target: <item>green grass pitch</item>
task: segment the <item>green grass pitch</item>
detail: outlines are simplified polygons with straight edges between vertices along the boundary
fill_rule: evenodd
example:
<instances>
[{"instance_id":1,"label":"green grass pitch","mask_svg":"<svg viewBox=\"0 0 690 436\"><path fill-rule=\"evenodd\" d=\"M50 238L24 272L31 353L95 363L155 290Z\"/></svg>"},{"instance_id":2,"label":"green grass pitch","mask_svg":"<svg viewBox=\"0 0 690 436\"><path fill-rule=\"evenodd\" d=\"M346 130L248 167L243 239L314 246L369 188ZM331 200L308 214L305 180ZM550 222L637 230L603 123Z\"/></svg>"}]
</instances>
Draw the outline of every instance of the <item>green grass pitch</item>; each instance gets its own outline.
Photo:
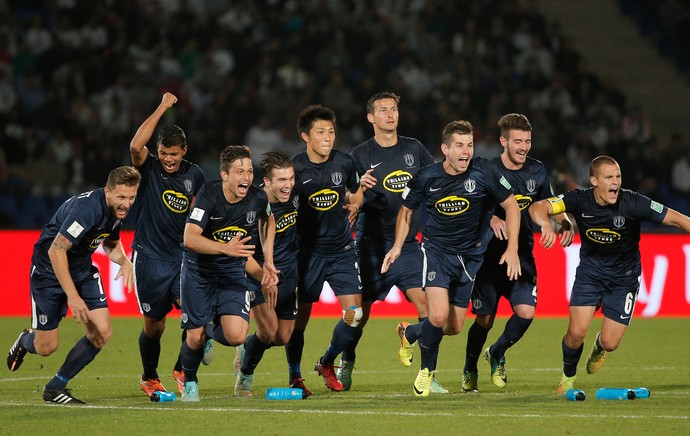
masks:
<instances>
[{"instance_id":1,"label":"green grass pitch","mask_svg":"<svg viewBox=\"0 0 690 436\"><path fill-rule=\"evenodd\" d=\"M115 318L113 340L82 373L69 383L75 395L89 403L80 407L45 404L40 396L44 384L54 375L70 347L83 333L83 327L70 318L62 321L59 351L47 358L28 354L19 372L0 371L0 434L194 434L475 434L690 434L690 378L688 372L690 318L635 319L619 350L609 354L603 368L595 375L587 375L583 364L602 319L593 320L579 367L577 387L587 393L587 401L574 403L553 392L561 376L561 339L568 323L565 318L536 319L524 338L506 353L508 386L501 391L490 382L487 362L480 361L479 394L465 394L460 391L466 333L443 339L439 359L438 378L451 393L422 399L413 396L412 386L418 367L416 359L411 368L402 367L397 356L399 341L395 332L396 319L371 319L360 344L350 393L330 393L312 367L327 345L336 319L312 319L306 334L302 375L315 396L303 401L266 401L264 394L268 387L286 386L288 378L283 347L268 349L254 376L254 398L234 398L233 349L217 345L214 363L199 370L201 403L153 403L139 390L138 379L141 369L137 343L142 321L136 318ZM171 318L163 340L160 373L163 383L172 391L176 385L169 374L179 349L178 319ZM645 386L652 392L649 399L626 401L601 401L594 399L597 387L632 387ZM0 318L0 351L6 354L20 330L28 325L29 318ZM498 337L506 318L498 319L488 338L491 343ZM466 321L465 331L473 320Z\"/></svg>"}]
</instances>

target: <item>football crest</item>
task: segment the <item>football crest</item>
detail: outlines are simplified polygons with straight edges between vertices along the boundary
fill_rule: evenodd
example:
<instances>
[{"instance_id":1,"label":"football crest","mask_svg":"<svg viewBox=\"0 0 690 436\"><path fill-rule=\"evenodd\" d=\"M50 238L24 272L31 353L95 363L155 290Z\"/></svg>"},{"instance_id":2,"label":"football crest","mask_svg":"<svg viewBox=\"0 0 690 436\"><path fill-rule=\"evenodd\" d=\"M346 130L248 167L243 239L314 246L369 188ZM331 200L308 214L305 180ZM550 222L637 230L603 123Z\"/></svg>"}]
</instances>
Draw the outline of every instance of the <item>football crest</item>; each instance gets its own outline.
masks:
<instances>
[{"instance_id":1,"label":"football crest","mask_svg":"<svg viewBox=\"0 0 690 436\"><path fill-rule=\"evenodd\" d=\"M474 180L470 179L469 179L464 182L464 187L466 191L466 192L471 193L475 191L476 187L476 183Z\"/></svg>"},{"instance_id":2,"label":"football crest","mask_svg":"<svg viewBox=\"0 0 690 436\"><path fill-rule=\"evenodd\" d=\"M403 157L406 164L409 167L413 166L415 161L414 158L415 157L411 154L405 154Z\"/></svg>"},{"instance_id":3,"label":"football crest","mask_svg":"<svg viewBox=\"0 0 690 436\"><path fill-rule=\"evenodd\" d=\"M342 183L342 173L336 171L331 174L331 177L332 181L335 186L340 186Z\"/></svg>"}]
</instances>

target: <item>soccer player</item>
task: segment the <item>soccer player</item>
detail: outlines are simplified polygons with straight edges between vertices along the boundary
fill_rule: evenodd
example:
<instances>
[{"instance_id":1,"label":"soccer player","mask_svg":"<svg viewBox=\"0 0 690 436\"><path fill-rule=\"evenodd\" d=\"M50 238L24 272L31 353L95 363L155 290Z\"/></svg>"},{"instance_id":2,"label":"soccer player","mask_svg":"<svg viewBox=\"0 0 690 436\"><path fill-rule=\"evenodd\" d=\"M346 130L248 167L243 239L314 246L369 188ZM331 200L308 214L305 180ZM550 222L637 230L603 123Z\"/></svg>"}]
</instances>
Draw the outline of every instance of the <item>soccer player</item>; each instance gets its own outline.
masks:
<instances>
[{"instance_id":1,"label":"soccer player","mask_svg":"<svg viewBox=\"0 0 690 436\"><path fill-rule=\"evenodd\" d=\"M237 347L236 365L237 377L234 392L236 396L252 396L253 375L266 350L275 345L279 346L284 345L289 341L294 327L297 310L297 214L299 204L298 197L294 195L295 175L293 164L289 157L281 151L272 151L264 154L260 161L260 170L263 175L264 189L268 198L275 221L276 230L274 245L274 265L280 271L278 285L263 289L261 285L263 256L261 246L257 246L254 256L248 258L247 269L253 275L247 277L250 292L251 314L256 323L256 332L248 337L245 344ZM305 386L300 386L308 396L312 394Z\"/></svg>"},{"instance_id":2,"label":"soccer player","mask_svg":"<svg viewBox=\"0 0 690 436\"><path fill-rule=\"evenodd\" d=\"M403 243L401 257L384 275L380 273L385 255L392 246L395 238L395 227L396 217L402 203L402 193L410 179L422 168L434 163L432 156L424 146L416 139L398 135L397 130L399 119L398 109L400 97L391 92L382 92L372 96L367 103L367 119L373 126L374 136L356 147L350 152L362 177L360 183L364 192L364 202L358 217L356 240L363 290L363 317L353 343L343 351L339 376L345 390L350 390L355 359L355 348L362 335L363 329L370 315L372 304L378 300L384 300L393 284L398 286L417 310L420 322L428 317L428 307L425 294L422 288L423 268L423 255L416 237L419 214L414 214L410 232ZM447 393L434 378L432 392ZM410 367L412 355L401 356L402 364Z\"/></svg>"},{"instance_id":3,"label":"soccer player","mask_svg":"<svg viewBox=\"0 0 690 436\"><path fill-rule=\"evenodd\" d=\"M596 311L601 307L604 318L586 362L587 373L594 374L602 366L606 353L617 349L631 320L640 284L641 268L639 245L641 222L649 222L677 227L690 234L690 218L633 191L622 189L621 170L616 160L608 156L598 156L590 163L590 178L591 188L573 190L561 195L534 203L529 209L530 216L541 229L540 243L546 248L553 246L556 237L549 216L568 211L574 218L581 237L580 259L570 298L568 329L562 341L563 365L563 375L556 391L562 393L574 387L578 363L582 353L585 336Z\"/></svg>"},{"instance_id":4,"label":"soccer player","mask_svg":"<svg viewBox=\"0 0 690 436\"><path fill-rule=\"evenodd\" d=\"M467 120L450 122L443 130L441 149L445 157L443 161L422 169L409 181L403 193L403 203L397 217L394 244L384 259L381 272L385 273L400 256L409 232L413 211L422 206L428 215L422 242L425 266L424 286L429 306L429 317L422 322L404 327L399 331L402 347L409 350L414 342L420 338L421 366L413 386L415 396L428 397L441 341L444 334L453 335L461 331L475 278L482 261L484 250L483 236L488 226L483 222L489 211L498 202L505 211L508 245L499 262L507 264L507 277L514 281L521 273L517 247L520 219L520 212L510 184L489 161L479 158L473 160L473 127Z\"/></svg>"},{"instance_id":5,"label":"soccer player","mask_svg":"<svg viewBox=\"0 0 690 436\"><path fill-rule=\"evenodd\" d=\"M360 277L351 229L351 223L361 203L362 192L359 188L359 179L354 161L349 155L338 150L334 150L336 117L332 110L319 105L311 105L304 109L298 117L297 128L300 138L306 145L306 151L297 154L293 159L296 178L295 189L299 196L299 214L298 227L299 243L298 266L299 273L298 296L298 311L293 334L286 348L289 368L291 387L304 387L300 367L304 343L304 333L309 320L313 303L318 301L325 280L329 282L342 307L342 318L335 326L330 344L325 353L316 363L315 370L324 378L325 386L334 391L342 391L344 387L334 372L334 360L354 339L363 315Z\"/></svg>"},{"instance_id":6,"label":"soccer player","mask_svg":"<svg viewBox=\"0 0 690 436\"><path fill-rule=\"evenodd\" d=\"M245 342L249 324L250 297L245 274L245 260L254 254L255 245L250 243L255 232L260 234L264 259L263 270L264 284L268 286L277 283L277 273L273 265L273 239L275 232L275 225L266 193L252 184L253 170L249 147L238 145L229 145L220 153L220 180L205 183L196 197L194 206L187 219L184 231L184 251L181 276L181 325L187 332L186 340L182 343L180 355L184 376L182 401L199 401L197 370L203 358L203 345L209 337L225 346L236 346Z\"/></svg>"},{"instance_id":7,"label":"soccer player","mask_svg":"<svg viewBox=\"0 0 690 436\"><path fill-rule=\"evenodd\" d=\"M204 175L198 166L184 159L187 149L185 132L176 125L166 126L159 132L156 155L150 153L146 145L151 138L158 123L167 110L177 102L177 97L166 91L157 109L140 125L130 144L131 163L142 173L142 182L138 193L139 203L136 212L136 223L132 257L135 275L135 289L140 312L144 318L144 325L139 337L139 347L143 368L140 387L148 396L157 391L165 391L157 372L161 348L161 338L165 328L167 314L175 307L180 308L180 269L182 258L182 240L185 222L190 210L193 199L205 181ZM172 373L181 394L184 379L179 355ZM210 361L212 341L206 341L206 363Z\"/></svg>"},{"instance_id":8,"label":"soccer player","mask_svg":"<svg viewBox=\"0 0 690 436\"><path fill-rule=\"evenodd\" d=\"M537 300L537 279L535 262L532 250L534 245L532 225L527 209L533 202L553 196L546 169L541 162L528 156L531 148L531 124L525 115L513 113L502 116L498 123L501 135L499 140L503 148L502 154L491 160L509 182L521 212L521 221L518 242L518 253L521 265L522 275L515 281L508 280L505 273L506 265L499 265L499 260L507 245L505 215L503 209L498 208L490 223L493 232L472 292L472 304L475 320L468 332L462 390L466 392L478 392L478 375L477 362L495 318L500 298L504 297L510 302L514 312L507 322L503 332L496 342L484 351L484 356L491 365L491 380L498 388L504 388L507 383L504 354L506 350L518 342L528 329L534 317ZM561 225L560 244L565 247L571 244L573 237L572 226L565 214L559 214L556 218Z\"/></svg>"},{"instance_id":9,"label":"soccer player","mask_svg":"<svg viewBox=\"0 0 690 436\"><path fill-rule=\"evenodd\" d=\"M130 292L134 285L133 266L127 257L120 239L121 224L135 201L141 176L133 166L123 166L110 171L105 187L75 196L64 202L44 228L34 247L30 279L30 288L32 303L32 327L22 331L8 353L7 364L10 372L19 369L27 353L49 356L58 349L58 325L66 314L68 305L75 320L84 324L87 333L72 348L55 376L43 389L43 397L45 401L61 404L83 404L66 386L85 366L89 364L109 341L112 334L111 320L106 296L104 292L99 271L92 263L92 256L101 243L109 259L120 266L115 279L122 277L125 288Z\"/></svg>"}]
</instances>

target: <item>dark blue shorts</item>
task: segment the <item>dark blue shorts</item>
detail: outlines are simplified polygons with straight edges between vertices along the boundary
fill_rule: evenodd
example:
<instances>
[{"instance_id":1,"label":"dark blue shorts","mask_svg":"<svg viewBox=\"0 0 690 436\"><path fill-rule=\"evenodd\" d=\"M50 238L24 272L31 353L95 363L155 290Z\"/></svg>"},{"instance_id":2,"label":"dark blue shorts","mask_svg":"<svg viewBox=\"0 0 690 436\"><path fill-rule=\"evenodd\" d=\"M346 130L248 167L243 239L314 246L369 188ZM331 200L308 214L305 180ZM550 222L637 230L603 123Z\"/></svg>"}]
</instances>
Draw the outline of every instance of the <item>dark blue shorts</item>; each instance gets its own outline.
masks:
<instances>
[{"instance_id":1,"label":"dark blue shorts","mask_svg":"<svg viewBox=\"0 0 690 436\"><path fill-rule=\"evenodd\" d=\"M68 308L67 301L67 296L57 280L36 274L32 265L32 273L30 279L30 290L32 302L32 329L47 331L56 329L62 319L66 316ZM98 269L92 265L91 270L91 277L75 284L78 294L84 301L89 310L108 307L107 298L103 288Z\"/></svg>"},{"instance_id":2,"label":"dark blue shorts","mask_svg":"<svg viewBox=\"0 0 690 436\"><path fill-rule=\"evenodd\" d=\"M422 288L424 256L418 244L404 244L399 258L393 263L385 274L381 274L381 268L385 255L362 249L359 254L360 267L363 289L363 301L383 301L392 287L396 286L404 293L409 289Z\"/></svg>"},{"instance_id":3,"label":"dark blue shorts","mask_svg":"<svg viewBox=\"0 0 690 436\"><path fill-rule=\"evenodd\" d=\"M594 306L602 309L602 313L605 317L625 325L629 325L634 309L640 285L640 276L622 277L597 277L591 274L582 274L578 266L570 300L570 306Z\"/></svg>"},{"instance_id":4,"label":"dark blue shorts","mask_svg":"<svg viewBox=\"0 0 690 436\"><path fill-rule=\"evenodd\" d=\"M156 319L161 319L177 306L177 301L180 297L180 273L181 263L156 259L135 250L132 256L132 262L134 266L135 280L135 291L140 312L144 315Z\"/></svg>"},{"instance_id":5,"label":"dark blue shorts","mask_svg":"<svg viewBox=\"0 0 690 436\"><path fill-rule=\"evenodd\" d=\"M327 280L336 296L345 295L354 295L363 293L359 273L359 267L356 255L354 250L350 250L335 256L303 255L299 255L299 275L298 296L299 302L312 303L318 302L324 284Z\"/></svg>"},{"instance_id":6,"label":"dark blue shorts","mask_svg":"<svg viewBox=\"0 0 690 436\"><path fill-rule=\"evenodd\" d=\"M297 283L298 279L297 268L297 263L292 263L294 264L277 266L280 271L279 275L278 292L278 298L275 311L279 320L295 320L297 312ZM261 283L256 280L251 276L247 276L250 298L251 308L265 303L265 299L262 292Z\"/></svg>"},{"instance_id":7,"label":"dark blue shorts","mask_svg":"<svg viewBox=\"0 0 690 436\"><path fill-rule=\"evenodd\" d=\"M477 275L474 288L472 292L472 299L473 313L480 315L496 315L500 297L506 298L512 306L523 304L536 307L537 303L537 288L536 265L533 257L524 257L520 259L522 274L517 280L510 280L507 276L507 264L499 265L496 259L485 259Z\"/></svg>"},{"instance_id":8,"label":"dark blue shorts","mask_svg":"<svg viewBox=\"0 0 690 436\"><path fill-rule=\"evenodd\" d=\"M425 261L425 287L436 287L448 289L449 298L449 302L455 306L463 308L468 308L477 272L481 266L483 258L480 256L465 256L435 252L434 250L427 249L423 246L423 250Z\"/></svg>"},{"instance_id":9,"label":"dark blue shorts","mask_svg":"<svg viewBox=\"0 0 690 436\"><path fill-rule=\"evenodd\" d=\"M239 316L249 322L250 301L246 278L237 274L233 276L201 272L193 268L185 268L183 261L181 276L181 303L182 308L181 321L182 328L186 330L202 327L224 315L234 315Z\"/></svg>"}]
</instances>

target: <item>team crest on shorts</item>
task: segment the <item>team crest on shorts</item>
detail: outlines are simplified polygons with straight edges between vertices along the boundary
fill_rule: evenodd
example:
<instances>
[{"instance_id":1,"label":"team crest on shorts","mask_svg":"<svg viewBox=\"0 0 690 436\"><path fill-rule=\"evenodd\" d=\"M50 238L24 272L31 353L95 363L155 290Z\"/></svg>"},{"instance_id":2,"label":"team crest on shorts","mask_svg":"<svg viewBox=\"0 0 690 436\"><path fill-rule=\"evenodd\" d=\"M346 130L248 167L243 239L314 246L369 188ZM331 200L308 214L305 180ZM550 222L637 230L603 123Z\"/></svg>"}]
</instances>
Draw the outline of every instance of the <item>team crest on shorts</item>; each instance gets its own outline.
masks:
<instances>
[{"instance_id":1,"label":"team crest on shorts","mask_svg":"<svg viewBox=\"0 0 690 436\"><path fill-rule=\"evenodd\" d=\"M467 192L470 193L474 192L476 188L476 183L474 180L470 179L469 179L464 182L464 187Z\"/></svg>"},{"instance_id":2,"label":"team crest on shorts","mask_svg":"<svg viewBox=\"0 0 690 436\"><path fill-rule=\"evenodd\" d=\"M342 173L336 171L331 174L331 177L332 181L335 186L340 186L342 183Z\"/></svg>"},{"instance_id":3,"label":"team crest on shorts","mask_svg":"<svg viewBox=\"0 0 690 436\"><path fill-rule=\"evenodd\" d=\"M149 312L151 308L149 303L143 303L142 306L142 310L145 312Z\"/></svg>"},{"instance_id":4,"label":"team crest on shorts","mask_svg":"<svg viewBox=\"0 0 690 436\"><path fill-rule=\"evenodd\" d=\"M613 223L616 228L620 228L624 226L625 224L625 217L618 215L613 217Z\"/></svg>"},{"instance_id":5,"label":"team crest on shorts","mask_svg":"<svg viewBox=\"0 0 690 436\"><path fill-rule=\"evenodd\" d=\"M436 271L429 271L427 274L427 280L429 281L433 281L436 277Z\"/></svg>"},{"instance_id":6,"label":"team crest on shorts","mask_svg":"<svg viewBox=\"0 0 690 436\"><path fill-rule=\"evenodd\" d=\"M48 319L47 315L43 314L41 315L39 315L38 320L41 325L45 325L47 323Z\"/></svg>"},{"instance_id":7,"label":"team crest on shorts","mask_svg":"<svg viewBox=\"0 0 690 436\"><path fill-rule=\"evenodd\" d=\"M255 221L256 217L256 211L248 211L246 215L246 220L247 224L251 224Z\"/></svg>"},{"instance_id":8,"label":"team crest on shorts","mask_svg":"<svg viewBox=\"0 0 690 436\"><path fill-rule=\"evenodd\" d=\"M255 291L249 291L249 301L254 301L256 297L256 295Z\"/></svg>"},{"instance_id":9,"label":"team crest on shorts","mask_svg":"<svg viewBox=\"0 0 690 436\"><path fill-rule=\"evenodd\" d=\"M188 314L184 312L181 315L181 320L183 323L187 323L188 319Z\"/></svg>"},{"instance_id":10,"label":"team crest on shorts","mask_svg":"<svg viewBox=\"0 0 690 436\"><path fill-rule=\"evenodd\" d=\"M482 301L479 299L473 299L472 302L473 308L476 309L480 309L482 306Z\"/></svg>"},{"instance_id":11,"label":"team crest on shorts","mask_svg":"<svg viewBox=\"0 0 690 436\"><path fill-rule=\"evenodd\" d=\"M403 157L405 162L409 168L410 167L413 166L415 161L414 160L414 156L411 154L405 154Z\"/></svg>"}]
</instances>

